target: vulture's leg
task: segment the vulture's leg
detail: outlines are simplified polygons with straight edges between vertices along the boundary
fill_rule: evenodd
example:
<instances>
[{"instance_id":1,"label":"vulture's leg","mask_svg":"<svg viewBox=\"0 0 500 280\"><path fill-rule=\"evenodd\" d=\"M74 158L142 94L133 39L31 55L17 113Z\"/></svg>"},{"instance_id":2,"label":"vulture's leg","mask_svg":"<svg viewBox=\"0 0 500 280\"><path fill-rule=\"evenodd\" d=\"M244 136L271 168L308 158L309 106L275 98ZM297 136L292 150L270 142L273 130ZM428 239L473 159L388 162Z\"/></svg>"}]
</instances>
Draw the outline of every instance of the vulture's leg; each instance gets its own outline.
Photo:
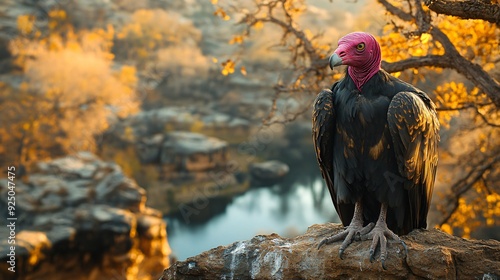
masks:
<instances>
[{"instance_id":1,"label":"vulture's leg","mask_svg":"<svg viewBox=\"0 0 500 280\"><path fill-rule=\"evenodd\" d=\"M393 232L389 229L386 223L387 208L387 204L383 203L382 204L379 217L375 226L369 233L362 237L363 240L372 239L372 243L370 247L370 260L373 262L375 259L375 252L378 244L380 244L380 258L383 269L386 269L385 262L387 255L387 238L389 238L401 242L405 250L406 255L407 253L407 247L405 243Z\"/></svg>"},{"instance_id":2,"label":"vulture's leg","mask_svg":"<svg viewBox=\"0 0 500 280\"><path fill-rule=\"evenodd\" d=\"M343 231L339 233L324 239L318 244L318 250L322 245L328 244L339 241L343 239L343 242L340 247L339 252L339 257L343 260L342 256L345 249L351 244L355 237L359 237L364 235L371 231L374 226L373 222L363 228L364 223L363 218L363 209L361 201L355 202L355 208L353 218L351 222L347 228Z\"/></svg>"}]
</instances>

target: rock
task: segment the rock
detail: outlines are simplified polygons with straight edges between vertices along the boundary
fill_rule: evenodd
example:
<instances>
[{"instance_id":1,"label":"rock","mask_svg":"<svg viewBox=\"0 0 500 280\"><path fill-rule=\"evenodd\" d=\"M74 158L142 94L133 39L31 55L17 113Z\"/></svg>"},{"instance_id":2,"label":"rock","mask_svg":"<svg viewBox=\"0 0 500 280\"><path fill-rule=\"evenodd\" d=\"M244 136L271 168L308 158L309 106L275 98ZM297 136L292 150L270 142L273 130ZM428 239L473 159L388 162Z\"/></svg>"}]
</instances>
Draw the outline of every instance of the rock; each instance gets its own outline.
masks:
<instances>
[{"instance_id":1,"label":"rock","mask_svg":"<svg viewBox=\"0 0 500 280\"><path fill-rule=\"evenodd\" d=\"M246 119L235 117L221 113L215 112L205 116L201 119L204 125L207 126L222 129L226 128L237 129L242 128L247 130L250 126L250 122Z\"/></svg>"},{"instance_id":2,"label":"rock","mask_svg":"<svg viewBox=\"0 0 500 280\"><path fill-rule=\"evenodd\" d=\"M312 225L305 234L291 239L281 237L276 234L256 236L250 240L237 242L227 246L220 246L183 261L177 262L163 272L162 280L173 279L333 279L500 279L500 242L493 240L468 240L452 236L435 229L427 230L416 230L402 237L408 247L408 253L406 257L401 245L396 242L388 242L387 270L383 270L379 260L371 263L369 259L369 249L371 240L353 242L344 253L343 261L337 256L341 242L325 246L318 250L317 245L324 238L343 229L340 224Z\"/></svg>"},{"instance_id":3,"label":"rock","mask_svg":"<svg viewBox=\"0 0 500 280\"><path fill-rule=\"evenodd\" d=\"M225 165L228 159L228 143L214 137L208 137L201 134L189 132L172 132L165 135L165 140L162 146L160 160L163 168L170 171L181 171L194 172L210 170Z\"/></svg>"},{"instance_id":4,"label":"rock","mask_svg":"<svg viewBox=\"0 0 500 280\"><path fill-rule=\"evenodd\" d=\"M289 168L287 164L276 160L271 160L273 161L268 161L260 163L254 163L250 165L250 173L254 179L256 179L260 182L264 183L268 182L272 182L282 178L289 172Z\"/></svg>"},{"instance_id":5,"label":"rock","mask_svg":"<svg viewBox=\"0 0 500 280\"><path fill-rule=\"evenodd\" d=\"M157 279L163 268L169 264L170 249L167 242L166 225L158 211L146 207L146 192L131 179L126 177L116 164L104 162L88 152L44 162L39 164L39 173L29 174L25 180L18 180L15 187L16 197L16 276L20 279L153 279ZM7 202L8 181L3 178L0 182L0 208L4 221L7 217ZM12 275L7 269L7 253L0 255L0 279L9 279ZM11 246L5 238L0 240L0 252L8 252ZM7 227L1 227L0 236L8 236Z\"/></svg>"},{"instance_id":6,"label":"rock","mask_svg":"<svg viewBox=\"0 0 500 280\"><path fill-rule=\"evenodd\" d=\"M160 163L160 155L161 147L164 141L164 134L156 134L150 137L144 137L136 144L139 157L142 163L146 164L151 163Z\"/></svg>"}]
</instances>

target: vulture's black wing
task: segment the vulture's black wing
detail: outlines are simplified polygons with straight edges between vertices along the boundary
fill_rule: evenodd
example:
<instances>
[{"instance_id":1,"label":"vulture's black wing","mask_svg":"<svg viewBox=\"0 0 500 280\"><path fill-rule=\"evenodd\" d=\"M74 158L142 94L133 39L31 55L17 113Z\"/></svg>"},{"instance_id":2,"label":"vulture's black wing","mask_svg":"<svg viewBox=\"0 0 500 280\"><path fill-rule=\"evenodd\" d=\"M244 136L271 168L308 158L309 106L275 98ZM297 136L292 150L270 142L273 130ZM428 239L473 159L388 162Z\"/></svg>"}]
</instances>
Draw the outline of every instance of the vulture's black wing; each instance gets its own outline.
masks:
<instances>
[{"instance_id":1,"label":"vulture's black wing","mask_svg":"<svg viewBox=\"0 0 500 280\"><path fill-rule=\"evenodd\" d=\"M322 175L328 188L336 210L343 224L348 225L352 218L354 210L353 205L339 205L333 183L333 167L334 145L334 135L336 131L335 122L334 93L328 89L323 89L318 95L314 103L312 118L312 133L314 146L317 159Z\"/></svg>"},{"instance_id":2,"label":"vulture's black wing","mask_svg":"<svg viewBox=\"0 0 500 280\"><path fill-rule=\"evenodd\" d=\"M417 93L411 92L400 92L393 97L389 107L387 116L390 131L394 145L394 151L396 158L400 175L404 177L404 186L408 191L408 196L409 202L406 211L409 215L409 219L405 225L405 231L408 232L416 228L426 228L426 218L430 204L438 160L439 122L436 115L435 107L431 100L422 92Z\"/></svg>"}]
</instances>

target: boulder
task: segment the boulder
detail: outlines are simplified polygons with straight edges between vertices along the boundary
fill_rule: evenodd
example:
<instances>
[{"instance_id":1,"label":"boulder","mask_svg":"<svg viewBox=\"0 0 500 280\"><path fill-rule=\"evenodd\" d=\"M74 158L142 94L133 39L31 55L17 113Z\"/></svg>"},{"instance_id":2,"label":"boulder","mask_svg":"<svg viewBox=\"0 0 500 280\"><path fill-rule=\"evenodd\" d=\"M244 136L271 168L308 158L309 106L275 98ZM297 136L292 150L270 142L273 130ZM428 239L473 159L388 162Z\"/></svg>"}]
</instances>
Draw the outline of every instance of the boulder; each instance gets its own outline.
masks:
<instances>
[{"instance_id":1,"label":"boulder","mask_svg":"<svg viewBox=\"0 0 500 280\"><path fill-rule=\"evenodd\" d=\"M166 134L161 150L160 161L165 170L176 171L199 172L217 168L218 167L225 166L228 160L228 143L215 137L210 137L197 133L176 131Z\"/></svg>"},{"instance_id":2,"label":"boulder","mask_svg":"<svg viewBox=\"0 0 500 280\"><path fill-rule=\"evenodd\" d=\"M15 180L16 218L16 276L21 279L157 279L163 268L169 264L170 249L167 242L166 225L158 211L146 207L146 192L131 179L125 176L117 164L102 161L92 154L80 153L75 155L38 163L38 173L29 174L22 180ZM8 271L7 254L1 253L0 258L0 279L10 279L13 273ZM3 178L0 182L0 209L7 209L7 201L8 181ZM10 245L7 239L1 239L0 244L0 252L10 251ZM7 227L1 227L0 236L10 236ZM7 218L7 213L2 211L3 220Z\"/></svg>"},{"instance_id":3,"label":"boulder","mask_svg":"<svg viewBox=\"0 0 500 280\"><path fill-rule=\"evenodd\" d=\"M264 183L277 181L287 175L289 171L288 165L282 162L275 160L268 161L259 163L254 163L249 166L251 175L253 179L255 179L259 182Z\"/></svg>"},{"instance_id":4,"label":"boulder","mask_svg":"<svg viewBox=\"0 0 500 280\"><path fill-rule=\"evenodd\" d=\"M164 134L155 134L150 137L144 137L140 139L136 145L139 158L143 164L156 164L160 162L160 157L161 147L164 141Z\"/></svg>"},{"instance_id":5,"label":"boulder","mask_svg":"<svg viewBox=\"0 0 500 280\"><path fill-rule=\"evenodd\" d=\"M163 272L162 280L183 279L347 279L500 279L500 242L493 240L468 240L449 235L436 229L426 230L416 230L402 237L408 247L408 256L398 242L388 242L388 257L386 261L387 270L382 269L379 259L372 263L369 259L369 249L371 240L353 242L344 253L344 260L337 257L341 242L324 246L318 250L318 243L324 238L343 229L342 225L334 224L312 225L305 234L292 238L283 238L276 234L256 236L250 240L240 241L227 246L221 246L175 263Z\"/></svg>"}]
</instances>

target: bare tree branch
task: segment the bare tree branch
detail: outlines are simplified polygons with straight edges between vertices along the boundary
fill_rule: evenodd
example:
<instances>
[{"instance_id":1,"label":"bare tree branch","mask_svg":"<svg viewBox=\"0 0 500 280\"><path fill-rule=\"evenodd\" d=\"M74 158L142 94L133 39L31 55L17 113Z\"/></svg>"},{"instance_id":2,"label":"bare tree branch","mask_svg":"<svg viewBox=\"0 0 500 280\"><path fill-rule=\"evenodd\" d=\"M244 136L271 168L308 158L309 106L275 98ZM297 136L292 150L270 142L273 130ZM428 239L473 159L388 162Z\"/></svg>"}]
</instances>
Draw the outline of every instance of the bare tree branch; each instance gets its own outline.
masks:
<instances>
[{"instance_id":1,"label":"bare tree branch","mask_svg":"<svg viewBox=\"0 0 500 280\"><path fill-rule=\"evenodd\" d=\"M486 158L482 164L475 165L473 169L469 172L462 178L455 183L451 188L452 196L448 199L453 201L451 210L446 212L447 213L439 223L441 226L449 221L454 213L455 213L459 205L459 199L479 181L483 178L484 174L490 170L494 169L494 166L500 162L500 156L496 155L498 156L491 158Z\"/></svg>"},{"instance_id":2,"label":"bare tree branch","mask_svg":"<svg viewBox=\"0 0 500 280\"><path fill-rule=\"evenodd\" d=\"M385 61L382 62L382 68L388 72L391 73L395 72L399 72L411 68L430 67L449 68L453 68L453 64L451 60L447 57L443 55L427 55L429 56L411 57L411 58L390 63Z\"/></svg>"},{"instance_id":3,"label":"bare tree branch","mask_svg":"<svg viewBox=\"0 0 500 280\"><path fill-rule=\"evenodd\" d=\"M480 112L477 107L474 107L476 115L480 117L483 121L485 123L489 126L496 127L496 128L500 128L500 124L498 124L494 123L489 120L488 119L485 115Z\"/></svg>"},{"instance_id":4,"label":"bare tree branch","mask_svg":"<svg viewBox=\"0 0 500 280\"><path fill-rule=\"evenodd\" d=\"M480 88L493 102L497 108L500 108L500 84L495 81L481 66L470 61L462 56L455 47L444 32L435 27L431 31L432 36L442 44L445 49L445 56L449 56L453 65L453 69L467 78Z\"/></svg>"},{"instance_id":5,"label":"bare tree branch","mask_svg":"<svg viewBox=\"0 0 500 280\"><path fill-rule=\"evenodd\" d=\"M470 0L455 1L443 0L425 0L425 4L433 11L439 14L442 14L459 17L463 19L479 19L483 20L500 25L500 4L487 3L486 1Z\"/></svg>"},{"instance_id":6,"label":"bare tree branch","mask_svg":"<svg viewBox=\"0 0 500 280\"><path fill-rule=\"evenodd\" d=\"M385 0L378 0L386 9L387 11L405 21L410 21L414 20L414 19L413 15L404 11Z\"/></svg>"}]
</instances>

